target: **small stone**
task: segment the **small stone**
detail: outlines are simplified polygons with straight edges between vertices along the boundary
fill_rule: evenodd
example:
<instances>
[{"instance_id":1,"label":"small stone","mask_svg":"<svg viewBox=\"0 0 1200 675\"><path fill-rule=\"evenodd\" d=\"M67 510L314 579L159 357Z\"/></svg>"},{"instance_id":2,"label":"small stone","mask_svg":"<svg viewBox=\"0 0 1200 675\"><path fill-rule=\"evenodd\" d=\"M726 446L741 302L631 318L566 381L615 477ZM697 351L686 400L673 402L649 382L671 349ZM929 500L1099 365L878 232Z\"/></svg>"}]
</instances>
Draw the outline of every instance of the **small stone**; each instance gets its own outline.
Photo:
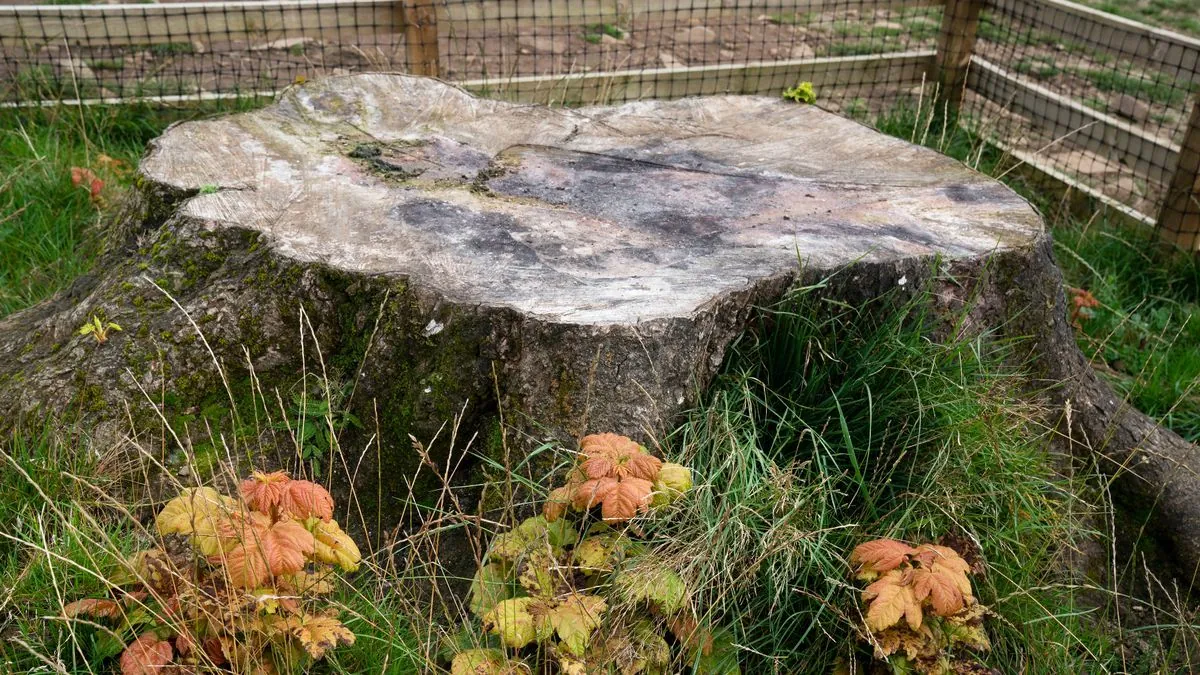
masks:
<instances>
[{"instance_id":1,"label":"small stone","mask_svg":"<svg viewBox=\"0 0 1200 675\"><path fill-rule=\"evenodd\" d=\"M615 37L606 33L601 36L600 41L601 44L608 45L623 44L624 40L620 38Z\"/></svg>"},{"instance_id":2,"label":"small stone","mask_svg":"<svg viewBox=\"0 0 1200 675\"><path fill-rule=\"evenodd\" d=\"M715 42L717 38L716 32L705 26L695 26L687 29L682 29L676 33L675 40L677 43L688 44L703 44Z\"/></svg>"},{"instance_id":3,"label":"small stone","mask_svg":"<svg viewBox=\"0 0 1200 675\"><path fill-rule=\"evenodd\" d=\"M1151 112L1149 105L1127 94L1122 94L1118 98L1114 107L1115 113L1122 117L1141 123L1145 122L1149 117Z\"/></svg>"},{"instance_id":4,"label":"small stone","mask_svg":"<svg viewBox=\"0 0 1200 675\"><path fill-rule=\"evenodd\" d=\"M286 50L298 47L303 47L314 46L318 44L317 40L311 37L295 37L293 38L282 38L250 47L250 51Z\"/></svg>"},{"instance_id":5,"label":"small stone","mask_svg":"<svg viewBox=\"0 0 1200 675\"><path fill-rule=\"evenodd\" d=\"M722 49L720 52L720 56L724 59L731 59L736 58L737 55L735 51L727 49Z\"/></svg>"},{"instance_id":6,"label":"small stone","mask_svg":"<svg viewBox=\"0 0 1200 675\"><path fill-rule=\"evenodd\" d=\"M677 68L686 66L686 63L677 58L670 52L664 52L659 53L659 59L663 66L667 68Z\"/></svg>"},{"instance_id":7,"label":"small stone","mask_svg":"<svg viewBox=\"0 0 1200 675\"><path fill-rule=\"evenodd\" d=\"M80 59L65 58L58 60L58 65L62 68L65 73L69 73L79 80L94 81L97 79L91 68Z\"/></svg>"},{"instance_id":8,"label":"small stone","mask_svg":"<svg viewBox=\"0 0 1200 675\"><path fill-rule=\"evenodd\" d=\"M560 55L566 52L569 47L569 42L567 38L563 37L555 37L526 35L518 38L518 44L524 51L521 53L535 53L556 55Z\"/></svg>"},{"instance_id":9,"label":"small stone","mask_svg":"<svg viewBox=\"0 0 1200 675\"><path fill-rule=\"evenodd\" d=\"M815 49L811 46L807 44L801 44L793 47L790 54L791 58L796 59L805 59L814 58L816 55Z\"/></svg>"},{"instance_id":10,"label":"small stone","mask_svg":"<svg viewBox=\"0 0 1200 675\"><path fill-rule=\"evenodd\" d=\"M197 39L191 42L193 52L197 54L204 54L207 50L205 43Z\"/></svg>"}]
</instances>

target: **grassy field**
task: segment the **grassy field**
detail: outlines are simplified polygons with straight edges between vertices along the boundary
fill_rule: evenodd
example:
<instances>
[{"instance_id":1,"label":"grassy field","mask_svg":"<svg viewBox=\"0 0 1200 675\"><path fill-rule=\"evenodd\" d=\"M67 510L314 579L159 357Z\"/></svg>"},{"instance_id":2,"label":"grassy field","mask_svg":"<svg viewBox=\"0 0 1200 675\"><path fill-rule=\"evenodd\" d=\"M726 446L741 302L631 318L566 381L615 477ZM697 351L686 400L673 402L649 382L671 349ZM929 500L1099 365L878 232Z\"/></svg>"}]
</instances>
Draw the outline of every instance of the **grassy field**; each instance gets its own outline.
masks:
<instances>
[{"instance_id":1,"label":"grassy field","mask_svg":"<svg viewBox=\"0 0 1200 675\"><path fill-rule=\"evenodd\" d=\"M823 301L818 288L799 289L766 315L774 330L752 331L740 340L707 398L663 444L664 455L693 467L699 486L670 522L651 531L653 550L678 565L710 622L729 628L742 653L743 672L828 672L864 656L856 589L847 581L845 555L864 538L884 535L925 542L949 534L976 541L987 567L975 590L996 615L988 623L993 649L983 662L1003 672L1186 672L1194 669L1195 619L1181 591L1165 590L1131 616L1115 585L1099 585L1071 562L1089 545L1107 551L1111 513L1103 484L1089 469L1050 454L1039 412L1021 397L1020 373L1004 363L1002 348L975 341L934 345L920 331L921 299L905 304L887 296L855 309ZM80 452L84 440L47 428L0 442L0 668L18 672L107 672L115 653L98 628L57 618L66 601L101 593L116 559L152 542L137 516L145 511L110 499L130 479L128 461L117 448ZM146 142L173 121L219 111L117 107L0 113L0 165L17 167L0 187L0 317L54 294L92 264L103 227ZM1100 305L1080 321L1079 343L1134 404L1193 440L1200 436L1200 267L1195 258L1156 249L1151 233L1065 217L1016 180L1012 182L1048 214L1070 285L1093 292ZM359 640L334 652L319 673L419 672L452 634L459 607L444 604L433 616L403 589L428 584L438 564L409 549L397 558L379 552L337 588L332 601ZM885 132L931 145L987 173L1005 173L1008 161L966 132L946 130L926 111L899 111L879 121ZM89 176L75 185L72 167L91 170L104 184L93 197ZM1100 555L1104 571L1125 564Z\"/></svg>"}]
</instances>

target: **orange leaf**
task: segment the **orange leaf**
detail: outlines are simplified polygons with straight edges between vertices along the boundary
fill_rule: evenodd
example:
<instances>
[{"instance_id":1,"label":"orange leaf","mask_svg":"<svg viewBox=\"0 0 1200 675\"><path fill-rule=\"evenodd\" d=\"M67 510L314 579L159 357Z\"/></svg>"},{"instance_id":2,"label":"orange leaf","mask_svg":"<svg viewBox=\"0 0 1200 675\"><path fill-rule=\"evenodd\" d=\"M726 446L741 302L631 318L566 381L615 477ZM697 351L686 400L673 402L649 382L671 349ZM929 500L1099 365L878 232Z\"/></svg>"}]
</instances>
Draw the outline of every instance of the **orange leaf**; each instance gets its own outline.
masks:
<instances>
[{"instance_id":1,"label":"orange leaf","mask_svg":"<svg viewBox=\"0 0 1200 675\"><path fill-rule=\"evenodd\" d=\"M219 555L209 559L217 563L224 562L231 584L243 588L256 588L274 575L292 574L303 569L307 555L313 553L315 545L313 535L296 521L286 520L274 523L261 532L255 531L225 555L223 561Z\"/></svg>"},{"instance_id":2,"label":"orange leaf","mask_svg":"<svg viewBox=\"0 0 1200 675\"><path fill-rule=\"evenodd\" d=\"M609 492L602 502L602 516L605 521L620 521L632 519L638 512L646 509L654 486L649 480L633 477L625 477L619 481L615 489Z\"/></svg>"},{"instance_id":3,"label":"orange leaf","mask_svg":"<svg viewBox=\"0 0 1200 675\"><path fill-rule=\"evenodd\" d=\"M283 497L280 512L290 514L293 518L304 519L311 517L317 517L324 521L331 521L333 514L333 499L329 493L324 487L306 480L293 480L285 483L287 490Z\"/></svg>"},{"instance_id":4,"label":"orange leaf","mask_svg":"<svg viewBox=\"0 0 1200 675\"><path fill-rule=\"evenodd\" d=\"M282 471L270 473L264 473L255 471L251 478L241 482L240 491L245 502L252 509L264 514L273 515L288 497L290 479L287 473Z\"/></svg>"},{"instance_id":5,"label":"orange leaf","mask_svg":"<svg viewBox=\"0 0 1200 675\"><path fill-rule=\"evenodd\" d=\"M63 607L63 615L69 618L74 618L80 616L89 616L99 618L117 618L121 616L122 612L120 604L113 600L107 599L83 599L68 604Z\"/></svg>"},{"instance_id":6,"label":"orange leaf","mask_svg":"<svg viewBox=\"0 0 1200 675\"><path fill-rule=\"evenodd\" d=\"M878 574L892 570L904 563L909 555L917 554L917 550L901 542L890 539L880 539L861 544L853 550L850 556L850 563L856 566L858 575L872 578Z\"/></svg>"},{"instance_id":7,"label":"orange leaf","mask_svg":"<svg viewBox=\"0 0 1200 675\"><path fill-rule=\"evenodd\" d=\"M600 478L588 480L581 484L576 490L573 497L574 505L577 509L584 510L603 502L612 491L616 489L618 482L615 478L605 476Z\"/></svg>"},{"instance_id":8,"label":"orange leaf","mask_svg":"<svg viewBox=\"0 0 1200 675\"><path fill-rule=\"evenodd\" d=\"M928 597L935 613L941 616L948 616L961 610L964 604L964 597L950 570L945 570L945 574L928 568L919 568L913 571L913 591L917 601L923 601Z\"/></svg>"},{"instance_id":9,"label":"orange leaf","mask_svg":"<svg viewBox=\"0 0 1200 675\"><path fill-rule=\"evenodd\" d=\"M563 516L573 499L573 486L566 486L552 490L546 500L543 506L543 514L548 522L554 522Z\"/></svg>"},{"instance_id":10,"label":"orange leaf","mask_svg":"<svg viewBox=\"0 0 1200 675\"><path fill-rule=\"evenodd\" d=\"M588 479L598 479L606 476L619 478L628 477L640 478L651 481L655 479L662 464L661 460L646 453L643 447L627 437L609 433L585 436L580 442L581 450L587 459L580 466Z\"/></svg>"},{"instance_id":11,"label":"orange leaf","mask_svg":"<svg viewBox=\"0 0 1200 675\"><path fill-rule=\"evenodd\" d=\"M173 650L170 643L160 640L154 633L146 632L139 637L126 648L120 659L121 675L160 675L173 658Z\"/></svg>"}]
</instances>

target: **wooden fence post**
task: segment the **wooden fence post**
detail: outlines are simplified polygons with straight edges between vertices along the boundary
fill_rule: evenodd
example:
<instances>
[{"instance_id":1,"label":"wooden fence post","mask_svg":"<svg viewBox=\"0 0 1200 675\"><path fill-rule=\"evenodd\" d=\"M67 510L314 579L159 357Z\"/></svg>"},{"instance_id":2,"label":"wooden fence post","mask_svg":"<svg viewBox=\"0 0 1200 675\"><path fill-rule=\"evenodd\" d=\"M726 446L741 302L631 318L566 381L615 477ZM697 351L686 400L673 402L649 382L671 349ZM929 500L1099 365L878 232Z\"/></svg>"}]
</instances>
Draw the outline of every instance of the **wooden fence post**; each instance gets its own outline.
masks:
<instances>
[{"instance_id":1,"label":"wooden fence post","mask_svg":"<svg viewBox=\"0 0 1200 675\"><path fill-rule=\"evenodd\" d=\"M980 11L984 4L984 0L946 0L937 47L936 62L937 81L939 89L939 99L948 105L953 114L957 112L961 104L966 83L968 68L975 43Z\"/></svg>"},{"instance_id":2,"label":"wooden fence post","mask_svg":"<svg viewBox=\"0 0 1200 675\"><path fill-rule=\"evenodd\" d=\"M439 76L439 47L436 0L399 0L403 20L406 48L407 64L412 74L434 77Z\"/></svg>"},{"instance_id":3,"label":"wooden fence post","mask_svg":"<svg viewBox=\"0 0 1200 675\"><path fill-rule=\"evenodd\" d=\"M1192 96L1192 110L1175 169L1158 218L1158 231L1164 239L1193 252L1200 252L1200 92Z\"/></svg>"}]
</instances>

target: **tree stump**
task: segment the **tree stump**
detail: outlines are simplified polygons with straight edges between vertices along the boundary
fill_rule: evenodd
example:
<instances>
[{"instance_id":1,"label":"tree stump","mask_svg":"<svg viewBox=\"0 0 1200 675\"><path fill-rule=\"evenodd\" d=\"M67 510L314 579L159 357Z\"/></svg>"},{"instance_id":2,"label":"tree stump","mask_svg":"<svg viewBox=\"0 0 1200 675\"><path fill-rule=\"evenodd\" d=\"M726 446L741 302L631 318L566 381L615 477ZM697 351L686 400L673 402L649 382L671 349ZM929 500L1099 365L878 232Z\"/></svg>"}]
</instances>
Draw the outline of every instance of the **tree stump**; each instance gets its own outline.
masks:
<instances>
[{"instance_id":1,"label":"tree stump","mask_svg":"<svg viewBox=\"0 0 1200 675\"><path fill-rule=\"evenodd\" d=\"M666 431L709 381L756 308L778 299L793 283L854 265L828 290L852 301L897 288L935 290L948 308L973 297L975 328L1031 337L1038 374L1059 384L1050 395L1057 404L1071 400L1071 438L1138 476L1123 480L1138 500L1162 495L1153 508L1188 569L1200 560L1200 491L1193 448L1132 410L1124 410L1074 346L1049 239L1035 210L1006 187L936 153L881 134L823 111L770 98L731 96L567 110L482 100L434 80L379 74L334 78L290 89L275 105L256 112L176 125L153 143L141 166L136 193L117 224L117 244L98 268L55 299L0 321L0 420L67 415L107 443L134 428L167 428L175 417L271 391L290 391L309 371L336 383L371 434L362 455L342 459L364 494L394 498L406 492L420 462L409 437L426 440L457 415L460 440L478 432L477 452L495 453L498 415L523 435L519 447L608 430L648 439ZM92 317L123 326L103 343L78 331ZM930 273L936 258L953 274L955 286Z\"/></svg>"}]
</instances>

